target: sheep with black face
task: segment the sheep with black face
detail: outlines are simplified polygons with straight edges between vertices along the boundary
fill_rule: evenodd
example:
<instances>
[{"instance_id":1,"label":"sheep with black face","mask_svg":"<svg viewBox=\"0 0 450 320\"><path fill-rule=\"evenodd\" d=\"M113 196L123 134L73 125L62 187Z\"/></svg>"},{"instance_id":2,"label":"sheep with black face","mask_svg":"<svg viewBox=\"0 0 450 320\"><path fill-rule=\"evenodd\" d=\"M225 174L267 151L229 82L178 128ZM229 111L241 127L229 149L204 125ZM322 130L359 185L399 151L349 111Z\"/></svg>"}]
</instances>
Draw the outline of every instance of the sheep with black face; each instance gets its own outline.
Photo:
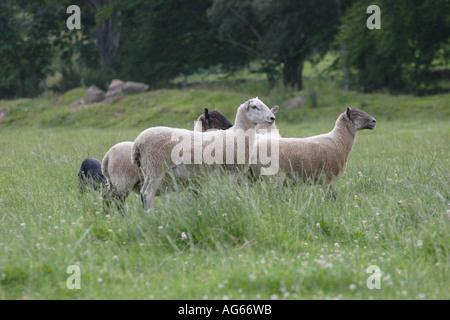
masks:
<instances>
[{"instance_id":1,"label":"sheep with black face","mask_svg":"<svg viewBox=\"0 0 450 320\"><path fill-rule=\"evenodd\" d=\"M106 180L101 170L101 162L96 158L86 158L82 163L78 173L78 178L80 193L83 193L89 188L96 190L98 190L105 186L106 186Z\"/></svg>"}]
</instances>

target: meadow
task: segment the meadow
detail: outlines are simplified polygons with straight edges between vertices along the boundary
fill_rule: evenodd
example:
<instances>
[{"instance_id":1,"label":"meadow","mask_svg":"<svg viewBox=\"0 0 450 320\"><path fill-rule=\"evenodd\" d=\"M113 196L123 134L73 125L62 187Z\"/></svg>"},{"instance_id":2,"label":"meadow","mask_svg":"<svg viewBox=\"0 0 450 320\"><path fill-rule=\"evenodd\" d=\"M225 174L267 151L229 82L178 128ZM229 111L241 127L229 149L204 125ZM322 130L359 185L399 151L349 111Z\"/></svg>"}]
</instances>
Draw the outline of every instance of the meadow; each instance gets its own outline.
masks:
<instances>
[{"instance_id":1,"label":"meadow","mask_svg":"<svg viewBox=\"0 0 450 320\"><path fill-rule=\"evenodd\" d=\"M450 201L449 194L449 94L422 97L348 93L328 88L313 87L299 93L308 97L316 96L319 102L294 109L283 108L282 101L295 93L279 89L270 91L263 84L250 82L234 88L214 86L154 91L126 98L112 105L102 103L86 106L75 102L84 96L86 88L73 90L59 97L50 93L39 98L0 101L0 109L9 109L0 126L0 299L450 299L449 262ZM156 125L166 125L190 128L204 107L217 107L233 122L235 110L240 103L257 94L267 105L280 104L277 125L282 136L301 137L328 132L346 105L358 107L377 118L376 130L359 132L345 174L336 184L337 200L329 200L320 185L288 184L280 187L265 180L232 186L224 174L212 174L200 183L189 183L187 187L176 184L156 198L154 208L149 214L143 211L138 194L127 198L124 215L115 211L103 213L101 195L93 191L81 197L78 190L77 173L83 159L90 156L102 159L107 150L117 142L132 140L145 128ZM81 289L69 289L67 267L78 265L81 271ZM375 264L381 270L380 289L369 289L367 268Z\"/></svg>"}]
</instances>

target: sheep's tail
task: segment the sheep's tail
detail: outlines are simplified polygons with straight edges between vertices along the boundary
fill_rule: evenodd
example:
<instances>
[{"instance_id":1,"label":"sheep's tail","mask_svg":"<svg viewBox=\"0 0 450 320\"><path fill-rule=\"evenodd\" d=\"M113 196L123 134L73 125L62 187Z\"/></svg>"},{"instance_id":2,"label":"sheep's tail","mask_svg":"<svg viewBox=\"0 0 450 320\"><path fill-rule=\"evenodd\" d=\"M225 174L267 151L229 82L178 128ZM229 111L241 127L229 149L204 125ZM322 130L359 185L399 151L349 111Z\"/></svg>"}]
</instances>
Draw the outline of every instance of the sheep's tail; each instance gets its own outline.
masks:
<instances>
[{"instance_id":1,"label":"sheep's tail","mask_svg":"<svg viewBox=\"0 0 450 320\"><path fill-rule=\"evenodd\" d=\"M141 167L141 157L139 149L137 143L133 143L133 145L131 155L131 160L133 164L134 165L139 168Z\"/></svg>"}]
</instances>

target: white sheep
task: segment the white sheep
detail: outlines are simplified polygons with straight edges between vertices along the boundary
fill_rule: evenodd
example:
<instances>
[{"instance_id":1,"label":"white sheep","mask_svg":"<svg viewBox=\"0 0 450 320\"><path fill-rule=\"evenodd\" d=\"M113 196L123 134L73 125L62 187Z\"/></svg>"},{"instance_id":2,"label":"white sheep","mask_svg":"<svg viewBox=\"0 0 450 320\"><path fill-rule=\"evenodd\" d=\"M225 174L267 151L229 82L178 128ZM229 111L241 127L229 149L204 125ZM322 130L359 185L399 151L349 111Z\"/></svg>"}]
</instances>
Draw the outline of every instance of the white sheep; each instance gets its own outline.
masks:
<instances>
[{"instance_id":1,"label":"white sheep","mask_svg":"<svg viewBox=\"0 0 450 320\"><path fill-rule=\"evenodd\" d=\"M156 127L145 130L137 137L133 145L132 156L133 163L142 170L144 177L144 183L141 189L141 196L146 212L152 207L155 194L165 175L166 169L182 164L189 171L194 170L203 164L208 165L222 166L231 173L233 179L237 179L241 173L248 170L250 159L255 137L255 124L262 123L272 124L276 117L261 100L255 98L247 101L238 107L234 126L228 130L203 133L180 129L165 127Z\"/></svg>"},{"instance_id":2,"label":"white sheep","mask_svg":"<svg viewBox=\"0 0 450 320\"><path fill-rule=\"evenodd\" d=\"M106 193L104 193L104 210L108 211L111 201L114 201L121 212L123 203L131 191L139 193L141 186L141 177L140 170L133 165L131 161L131 151L133 143L132 141L125 141L117 144L110 148L103 158L102 165L102 173L106 178L108 185L108 189Z\"/></svg>"},{"instance_id":3,"label":"white sheep","mask_svg":"<svg viewBox=\"0 0 450 320\"><path fill-rule=\"evenodd\" d=\"M107 181L108 185L108 190L104 194L104 210L107 212L112 200L121 212L123 208L123 203L131 191L133 191L139 194L142 185L141 182L143 179L139 168L133 165L131 161L131 154L133 142L127 141L116 144L110 148L104 157L101 166L101 170ZM195 124L194 131L202 132L213 129L224 130L230 128L233 124L217 109L209 111L206 107L203 114L199 116ZM175 170L175 174L182 174Z\"/></svg>"},{"instance_id":4,"label":"white sheep","mask_svg":"<svg viewBox=\"0 0 450 320\"><path fill-rule=\"evenodd\" d=\"M275 175L281 183L288 176L297 176L301 178L305 181L312 181L321 183L327 185L330 191L335 181L342 176L345 172L348 159L353 147L357 131L364 129L374 129L376 124L375 118L357 108L353 108L347 107L345 112L340 115L337 120L334 128L330 133L304 138L286 138L266 136L259 139L255 147L256 153L261 146L270 150L273 143L277 144L278 154L270 156L277 156L279 161L278 171ZM251 166L258 176L264 167L259 161Z\"/></svg>"},{"instance_id":5,"label":"white sheep","mask_svg":"<svg viewBox=\"0 0 450 320\"><path fill-rule=\"evenodd\" d=\"M273 165L275 160L278 168L278 159L274 159L268 156L270 152L266 149L258 147L258 140L262 138L269 138L267 137L279 138L281 137L274 121L272 124L262 123L264 124L257 124L255 128L256 130L255 143L254 145L250 163L255 164L259 163L260 167L264 162L265 165L270 164L269 169ZM254 166L250 166L249 177L253 179L257 177ZM271 109L272 114L276 114L279 109L279 105L274 105ZM259 170L257 175L261 175L261 170ZM263 170L267 169L266 165ZM278 147L274 145L273 147ZM266 159L266 161L263 160Z\"/></svg>"}]
</instances>

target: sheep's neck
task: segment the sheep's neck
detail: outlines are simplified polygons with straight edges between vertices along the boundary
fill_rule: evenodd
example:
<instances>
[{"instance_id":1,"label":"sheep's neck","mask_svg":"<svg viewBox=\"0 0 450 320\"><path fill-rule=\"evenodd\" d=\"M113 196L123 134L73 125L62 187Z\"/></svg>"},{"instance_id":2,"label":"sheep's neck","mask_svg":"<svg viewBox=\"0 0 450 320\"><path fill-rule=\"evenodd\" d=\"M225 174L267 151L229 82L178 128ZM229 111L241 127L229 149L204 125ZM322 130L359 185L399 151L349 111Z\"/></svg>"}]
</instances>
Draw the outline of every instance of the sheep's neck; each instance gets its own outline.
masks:
<instances>
[{"instance_id":1,"label":"sheep's neck","mask_svg":"<svg viewBox=\"0 0 450 320\"><path fill-rule=\"evenodd\" d=\"M339 146L345 153L347 159L350 154L352 150L356 136L357 131L354 125L349 121L345 119L345 115L343 114L337 119L335 127L332 132L334 138L336 142Z\"/></svg>"},{"instance_id":2,"label":"sheep's neck","mask_svg":"<svg viewBox=\"0 0 450 320\"><path fill-rule=\"evenodd\" d=\"M237 112L235 122L234 129L240 129L246 131L250 129L254 129L255 127L255 125L249 120L242 107L239 107Z\"/></svg>"}]
</instances>

